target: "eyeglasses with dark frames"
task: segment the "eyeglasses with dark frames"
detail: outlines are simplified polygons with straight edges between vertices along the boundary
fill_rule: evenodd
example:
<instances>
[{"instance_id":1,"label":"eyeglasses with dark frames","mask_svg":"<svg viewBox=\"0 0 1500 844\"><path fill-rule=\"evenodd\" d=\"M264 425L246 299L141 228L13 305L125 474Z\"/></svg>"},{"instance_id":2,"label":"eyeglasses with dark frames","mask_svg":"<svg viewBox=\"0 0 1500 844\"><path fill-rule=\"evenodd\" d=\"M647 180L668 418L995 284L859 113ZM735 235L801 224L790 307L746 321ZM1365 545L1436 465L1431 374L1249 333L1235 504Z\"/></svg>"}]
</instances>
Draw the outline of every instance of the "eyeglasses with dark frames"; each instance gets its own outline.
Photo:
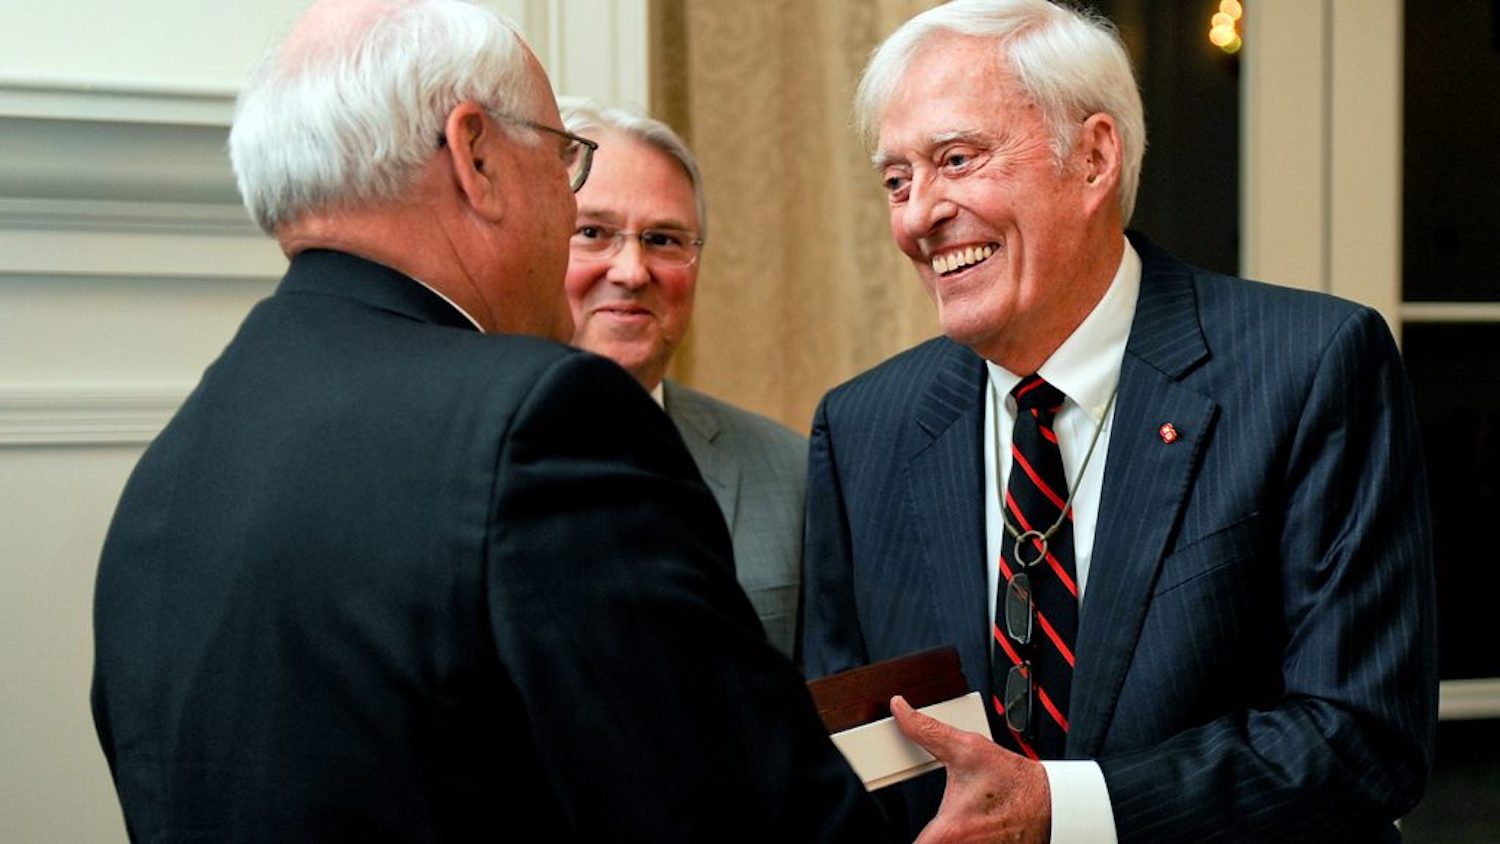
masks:
<instances>
[{"instance_id":1,"label":"eyeglasses with dark frames","mask_svg":"<svg viewBox=\"0 0 1500 844\"><path fill-rule=\"evenodd\" d=\"M497 119L554 135L566 140L567 144L562 151L562 159L569 176L571 190L576 193L585 184L591 169L593 156L598 147L598 143L573 133L528 119L500 112L490 111L491 116ZM438 147L444 147L447 143L445 134L439 134Z\"/></svg>"},{"instance_id":2,"label":"eyeglasses with dark frames","mask_svg":"<svg viewBox=\"0 0 1500 844\"><path fill-rule=\"evenodd\" d=\"M597 261L608 260L621 251L627 238L634 238L639 244L646 261L685 267L695 264L704 241L691 231L666 227L642 230L637 233L605 224L589 222L579 224L570 242L574 258Z\"/></svg>"},{"instance_id":3,"label":"eyeglasses with dark frames","mask_svg":"<svg viewBox=\"0 0 1500 844\"><path fill-rule=\"evenodd\" d=\"M1031 663L1024 660L1020 663L1012 666L1007 675L1004 690L1004 712L1006 723L1009 729L1027 739L1034 737L1031 729L1034 689L1031 679Z\"/></svg>"},{"instance_id":4,"label":"eyeglasses with dark frames","mask_svg":"<svg viewBox=\"0 0 1500 844\"><path fill-rule=\"evenodd\" d=\"M1015 556L1018 568L1010 576L1004 593L1003 612L1007 636L1019 645L1026 646L1031 643L1035 627L1036 611L1028 570L1044 558L1045 553L1038 553L1034 559L1026 561L1018 549L1033 531L1028 531L1016 540L1018 551ZM1029 738L1032 734L1031 727L1034 692L1029 661L1023 661L1009 668L1004 689L1004 712L1007 725L1011 730Z\"/></svg>"}]
</instances>

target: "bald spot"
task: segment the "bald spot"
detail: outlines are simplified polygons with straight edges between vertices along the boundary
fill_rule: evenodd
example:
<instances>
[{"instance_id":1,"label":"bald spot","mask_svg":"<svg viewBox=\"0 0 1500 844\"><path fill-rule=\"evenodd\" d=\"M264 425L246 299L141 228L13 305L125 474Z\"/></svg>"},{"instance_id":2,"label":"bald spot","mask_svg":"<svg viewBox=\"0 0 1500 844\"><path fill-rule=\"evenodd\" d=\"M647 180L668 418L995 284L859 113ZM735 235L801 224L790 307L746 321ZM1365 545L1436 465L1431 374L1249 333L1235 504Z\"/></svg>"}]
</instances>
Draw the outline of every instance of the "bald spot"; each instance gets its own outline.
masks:
<instances>
[{"instance_id":1,"label":"bald spot","mask_svg":"<svg viewBox=\"0 0 1500 844\"><path fill-rule=\"evenodd\" d=\"M297 20L280 49L279 59L283 67L294 67L308 60L333 52L334 46L356 41L376 25L381 19L413 4L412 0L316 0Z\"/></svg>"}]
</instances>

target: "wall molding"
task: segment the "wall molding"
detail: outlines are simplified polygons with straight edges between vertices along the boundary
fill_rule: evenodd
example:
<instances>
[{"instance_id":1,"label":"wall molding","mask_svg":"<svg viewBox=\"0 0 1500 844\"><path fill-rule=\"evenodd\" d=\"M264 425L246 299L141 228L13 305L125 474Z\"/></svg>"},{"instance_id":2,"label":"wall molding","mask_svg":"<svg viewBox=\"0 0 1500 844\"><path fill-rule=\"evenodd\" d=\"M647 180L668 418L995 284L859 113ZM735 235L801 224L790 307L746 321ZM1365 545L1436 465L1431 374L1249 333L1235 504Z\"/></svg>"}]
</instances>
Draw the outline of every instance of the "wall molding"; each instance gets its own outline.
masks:
<instances>
[{"instance_id":1,"label":"wall molding","mask_svg":"<svg viewBox=\"0 0 1500 844\"><path fill-rule=\"evenodd\" d=\"M244 236L258 239L264 237L241 206L215 203L142 202L99 199L18 198L0 196L0 229L31 231L64 231L98 233L141 233L192 236Z\"/></svg>"},{"instance_id":2,"label":"wall molding","mask_svg":"<svg viewBox=\"0 0 1500 844\"><path fill-rule=\"evenodd\" d=\"M1500 322L1500 302L1403 302L1400 307L1401 321L1409 323L1489 323Z\"/></svg>"},{"instance_id":3,"label":"wall molding","mask_svg":"<svg viewBox=\"0 0 1500 844\"><path fill-rule=\"evenodd\" d=\"M157 232L95 232L71 230L47 230L25 231L0 229L0 278L74 278L103 282L127 279L179 279L199 281L273 281L284 274L287 261L271 239L197 232L189 236Z\"/></svg>"},{"instance_id":4,"label":"wall molding","mask_svg":"<svg viewBox=\"0 0 1500 844\"><path fill-rule=\"evenodd\" d=\"M225 149L226 129L212 126L154 125L134 119L112 122L95 119L41 119L0 114L0 137L6 138L7 154L0 158L0 277L197 278L275 278L285 270L285 260L274 242L256 228L241 205Z\"/></svg>"},{"instance_id":5,"label":"wall molding","mask_svg":"<svg viewBox=\"0 0 1500 844\"><path fill-rule=\"evenodd\" d=\"M190 385L84 386L23 388L0 388L0 448L17 447L105 445L145 445L157 435L190 392Z\"/></svg>"},{"instance_id":6,"label":"wall molding","mask_svg":"<svg viewBox=\"0 0 1500 844\"><path fill-rule=\"evenodd\" d=\"M237 90L214 86L199 86L178 82L137 81L105 78L61 78L9 76L0 78L0 115L30 118L227 127L231 121Z\"/></svg>"},{"instance_id":7,"label":"wall molding","mask_svg":"<svg viewBox=\"0 0 1500 844\"><path fill-rule=\"evenodd\" d=\"M1444 680L1440 685L1439 706L1439 720L1500 719L1500 678Z\"/></svg>"}]
</instances>

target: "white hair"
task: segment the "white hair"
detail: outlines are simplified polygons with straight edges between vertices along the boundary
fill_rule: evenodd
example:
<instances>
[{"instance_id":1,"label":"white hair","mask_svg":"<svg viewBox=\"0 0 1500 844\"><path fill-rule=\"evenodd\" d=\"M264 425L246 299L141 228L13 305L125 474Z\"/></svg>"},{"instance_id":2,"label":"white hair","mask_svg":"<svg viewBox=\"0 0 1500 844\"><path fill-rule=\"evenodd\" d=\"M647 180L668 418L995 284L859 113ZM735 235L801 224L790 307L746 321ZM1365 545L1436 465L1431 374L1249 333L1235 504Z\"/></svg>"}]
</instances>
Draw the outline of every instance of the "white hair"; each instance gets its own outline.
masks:
<instances>
[{"instance_id":1,"label":"white hair","mask_svg":"<svg viewBox=\"0 0 1500 844\"><path fill-rule=\"evenodd\" d=\"M662 121L622 108L601 106L585 98L561 97L558 102L565 128L572 132L586 136L589 132L615 131L662 152L676 161L686 173L693 191L699 229L699 237L706 240L707 220L706 203L701 174L695 157L681 137L668 125Z\"/></svg>"},{"instance_id":2,"label":"white hair","mask_svg":"<svg viewBox=\"0 0 1500 844\"><path fill-rule=\"evenodd\" d=\"M1105 113L1114 119L1122 147L1120 194L1121 219L1129 221L1134 208L1146 138L1143 107L1128 55L1113 24L1099 15L1045 0L951 0L907 21L875 50L861 77L855 100L856 123L867 144L875 143L883 113L913 58L931 37L942 32L994 40L997 55L1003 55L1022 93L1039 107L1049 131L1054 156L1060 164L1076 140L1078 127L1090 114Z\"/></svg>"},{"instance_id":3,"label":"white hair","mask_svg":"<svg viewBox=\"0 0 1500 844\"><path fill-rule=\"evenodd\" d=\"M257 224L268 234L313 209L348 207L397 198L408 188L420 167L436 153L447 115L462 101L473 101L494 112L523 116L535 112L550 95L528 69L525 45L513 24L494 12L462 0L411 0L385 8L366 27L344 32L313 48L277 46L260 59L238 100L229 139L229 153L243 201ZM534 131L506 128L523 141L535 142Z\"/></svg>"}]
</instances>

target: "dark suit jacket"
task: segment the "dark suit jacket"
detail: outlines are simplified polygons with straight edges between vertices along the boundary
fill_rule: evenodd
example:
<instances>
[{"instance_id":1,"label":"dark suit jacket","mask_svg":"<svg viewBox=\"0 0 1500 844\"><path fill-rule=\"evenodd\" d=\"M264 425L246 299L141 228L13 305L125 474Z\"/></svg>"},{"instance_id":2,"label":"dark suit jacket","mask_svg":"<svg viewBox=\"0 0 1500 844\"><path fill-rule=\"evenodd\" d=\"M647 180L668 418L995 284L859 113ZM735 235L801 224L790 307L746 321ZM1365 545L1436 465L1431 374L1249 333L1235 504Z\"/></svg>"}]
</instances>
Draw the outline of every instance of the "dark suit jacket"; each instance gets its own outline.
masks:
<instances>
[{"instance_id":1,"label":"dark suit jacket","mask_svg":"<svg viewBox=\"0 0 1500 844\"><path fill-rule=\"evenodd\" d=\"M394 271L346 255L312 251L297 257L275 295L259 305L131 475L103 550L96 591L94 715L133 839L157 841L421 841L507 839L532 829L548 840L864 839L878 816L822 728L798 672L766 642L733 575L729 541L713 502L670 423L635 383L610 361L542 340L479 334L437 296Z\"/></svg>"},{"instance_id":2,"label":"dark suit jacket","mask_svg":"<svg viewBox=\"0 0 1500 844\"><path fill-rule=\"evenodd\" d=\"M1397 351L1381 318L1368 309L1326 296L1251 283L1189 267L1134 236L1144 266L1140 296L1121 373L1091 571L1081 610L1067 756L1099 760L1122 841L1380 841L1419 797L1428 768L1436 708L1431 541L1416 425ZM987 372L979 356L940 338L917 347L832 391L819 407L812 435L805 581L805 670L816 676L942 644L956 644L972 688L989 688L981 431ZM1181 437L1168 445L1158 430L1170 421Z\"/></svg>"},{"instance_id":3,"label":"dark suit jacket","mask_svg":"<svg viewBox=\"0 0 1500 844\"><path fill-rule=\"evenodd\" d=\"M735 407L671 381L663 382L665 407L720 508L731 535L738 581L746 592L772 643L788 656L794 652L805 510L807 439L768 418Z\"/></svg>"}]
</instances>

